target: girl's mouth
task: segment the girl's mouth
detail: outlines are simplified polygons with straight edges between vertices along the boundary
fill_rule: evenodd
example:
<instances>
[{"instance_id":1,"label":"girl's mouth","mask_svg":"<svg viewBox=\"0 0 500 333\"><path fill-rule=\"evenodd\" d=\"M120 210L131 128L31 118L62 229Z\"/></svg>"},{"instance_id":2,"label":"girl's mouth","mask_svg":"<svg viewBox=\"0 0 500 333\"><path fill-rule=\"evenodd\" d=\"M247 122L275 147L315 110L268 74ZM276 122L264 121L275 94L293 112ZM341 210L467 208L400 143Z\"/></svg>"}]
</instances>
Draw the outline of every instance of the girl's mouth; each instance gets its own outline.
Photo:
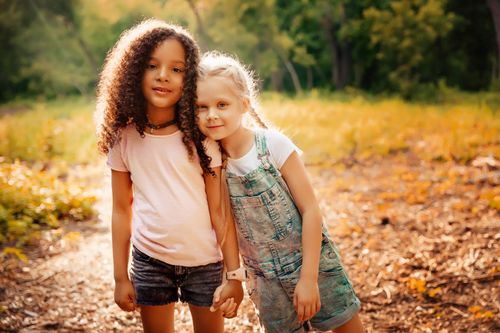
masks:
<instances>
[{"instance_id":1,"label":"girl's mouth","mask_svg":"<svg viewBox=\"0 0 500 333\"><path fill-rule=\"evenodd\" d=\"M158 87L154 87L153 90L154 91L157 93L162 94L166 94L172 92L172 90L166 88Z\"/></svg>"}]
</instances>

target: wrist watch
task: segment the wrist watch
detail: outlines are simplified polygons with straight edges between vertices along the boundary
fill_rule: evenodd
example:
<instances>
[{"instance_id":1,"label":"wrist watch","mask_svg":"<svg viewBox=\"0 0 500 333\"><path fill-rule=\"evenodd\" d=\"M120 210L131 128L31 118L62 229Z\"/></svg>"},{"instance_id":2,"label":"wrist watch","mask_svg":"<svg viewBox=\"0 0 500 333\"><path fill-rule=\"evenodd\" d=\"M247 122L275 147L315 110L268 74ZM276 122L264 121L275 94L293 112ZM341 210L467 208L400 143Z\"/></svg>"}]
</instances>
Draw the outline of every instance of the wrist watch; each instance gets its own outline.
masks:
<instances>
[{"instance_id":1,"label":"wrist watch","mask_svg":"<svg viewBox=\"0 0 500 333\"><path fill-rule=\"evenodd\" d=\"M226 278L227 280L231 280L246 281L247 277L247 272L245 268L243 267L241 267L237 269L229 272L226 272Z\"/></svg>"}]
</instances>

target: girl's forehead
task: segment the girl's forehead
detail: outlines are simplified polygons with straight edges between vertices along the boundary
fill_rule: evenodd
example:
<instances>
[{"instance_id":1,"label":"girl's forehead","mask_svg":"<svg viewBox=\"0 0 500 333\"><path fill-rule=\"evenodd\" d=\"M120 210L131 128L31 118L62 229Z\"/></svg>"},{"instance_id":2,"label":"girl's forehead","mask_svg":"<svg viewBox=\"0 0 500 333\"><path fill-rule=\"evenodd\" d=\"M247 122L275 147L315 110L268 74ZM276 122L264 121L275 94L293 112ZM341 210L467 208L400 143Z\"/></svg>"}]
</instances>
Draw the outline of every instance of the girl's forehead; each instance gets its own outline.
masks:
<instances>
[{"instance_id":1,"label":"girl's forehead","mask_svg":"<svg viewBox=\"0 0 500 333\"><path fill-rule=\"evenodd\" d=\"M214 76L209 76L204 78L200 78L197 85L198 87L198 92L203 91L208 94L225 95L231 95L237 97L241 96L243 92L238 87L232 78L225 76L216 75Z\"/></svg>"},{"instance_id":2,"label":"girl's forehead","mask_svg":"<svg viewBox=\"0 0 500 333\"><path fill-rule=\"evenodd\" d=\"M185 49L182 43L178 40L174 38L169 38L158 43L156 47L152 51L150 57L160 60L165 58L171 60L185 63Z\"/></svg>"}]
</instances>

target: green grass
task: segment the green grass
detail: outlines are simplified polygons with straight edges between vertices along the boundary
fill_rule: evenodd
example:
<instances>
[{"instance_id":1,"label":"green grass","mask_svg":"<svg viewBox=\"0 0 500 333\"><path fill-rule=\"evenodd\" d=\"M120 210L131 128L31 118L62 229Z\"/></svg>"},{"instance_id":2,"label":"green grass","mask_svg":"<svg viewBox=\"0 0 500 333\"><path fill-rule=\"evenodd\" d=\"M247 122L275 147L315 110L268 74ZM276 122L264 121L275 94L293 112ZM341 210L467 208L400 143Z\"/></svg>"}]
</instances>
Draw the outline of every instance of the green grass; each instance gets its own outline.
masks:
<instances>
[{"instance_id":1,"label":"green grass","mask_svg":"<svg viewBox=\"0 0 500 333\"><path fill-rule=\"evenodd\" d=\"M397 98L376 98L359 95L348 100L333 95L320 98L309 96L291 99L278 95L267 94L262 104L263 112L272 123L294 139L297 144L304 150L306 160L310 163L329 163L350 156L361 159L401 152L411 151L424 160L451 160L466 162L479 155L491 155L500 158L500 123L499 108L487 102L489 95L477 96L467 95L462 103L454 102L431 104L405 102Z\"/></svg>"},{"instance_id":2,"label":"green grass","mask_svg":"<svg viewBox=\"0 0 500 333\"><path fill-rule=\"evenodd\" d=\"M329 163L349 156L361 159L401 152L411 151L424 160L453 160L465 162L479 155L491 155L500 158L500 122L498 97L491 93L468 94L451 91L443 98L443 102L434 104L409 102L396 98L372 96L356 91L347 90L343 93L331 94L323 92L313 91L306 96L292 98L279 94L267 93L263 95L262 108L266 117L287 134L304 150L306 161L310 163ZM93 163L99 159L96 147L95 128L93 120L94 101L82 98L37 103L26 101L22 104L26 110L8 113L0 117L0 154L7 163L18 159L29 163L61 161L68 164ZM16 103L0 107L0 116L3 110L16 110Z\"/></svg>"},{"instance_id":3,"label":"green grass","mask_svg":"<svg viewBox=\"0 0 500 333\"><path fill-rule=\"evenodd\" d=\"M32 163L41 161L45 162L52 161L64 161L71 164L76 163L86 163L96 161L98 154L96 148L95 127L93 119L94 102L87 99L80 98L78 99L67 99L48 102L35 103L16 110L15 106L9 105L0 107L1 114L5 114L0 118L0 155L7 161L21 160Z\"/></svg>"}]
</instances>

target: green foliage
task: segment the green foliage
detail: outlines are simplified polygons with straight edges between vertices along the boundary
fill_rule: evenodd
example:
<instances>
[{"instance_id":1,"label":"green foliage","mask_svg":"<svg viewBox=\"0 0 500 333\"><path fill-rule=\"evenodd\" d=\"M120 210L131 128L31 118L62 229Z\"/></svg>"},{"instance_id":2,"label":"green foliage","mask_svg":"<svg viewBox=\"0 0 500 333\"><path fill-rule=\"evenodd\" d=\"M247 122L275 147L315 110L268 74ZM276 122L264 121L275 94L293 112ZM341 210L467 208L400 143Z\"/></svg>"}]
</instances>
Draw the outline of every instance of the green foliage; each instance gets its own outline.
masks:
<instances>
[{"instance_id":1,"label":"green foliage","mask_svg":"<svg viewBox=\"0 0 500 333\"><path fill-rule=\"evenodd\" d=\"M296 1L274 0L227 0L193 1L177 0L144 2L139 0L119 1L85 0L22 0L14 1L0 0L0 42L3 46L0 61L0 101L7 101L15 98L39 96L54 98L63 95L92 95L105 56L122 32L145 17L155 17L186 26L198 40L203 50L216 49L235 54L255 69L262 82L262 88L283 91L301 91L314 88L327 90L342 89L348 86L377 93L399 93L407 99L420 99L428 94L433 99L432 89L442 80L445 85L468 90L481 90L494 89L499 79L492 74L500 66L497 62L495 31L488 7L484 1L466 0L304 0Z\"/></svg>"},{"instance_id":2,"label":"green foliage","mask_svg":"<svg viewBox=\"0 0 500 333\"><path fill-rule=\"evenodd\" d=\"M376 57L386 74L388 83L402 93L404 97L410 97L415 86L421 83L420 72L426 61L426 54L439 38L444 38L453 27L454 14L444 12L445 0L430 0L426 1L418 0L400 0L392 1L387 9L368 8L364 12L364 16L369 21L371 35L370 40L371 46L377 50Z\"/></svg>"},{"instance_id":3,"label":"green foliage","mask_svg":"<svg viewBox=\"0 0 500 333\"><path fill-rule=\"evenodd\" d=\"M12 162L18 159L33 163L39 161L46 163L53 161L64 161L68 163L87 163L96 159L98 154L96 149L95 128L92 116L93 112L93 105L86 99L78 99L74 98L61 101L55 101L47 103L41 102L36 104L31 108L21 112L15 112L0 118L0 156L4 156L7 161ZM15 107L7 105L0 109L8 110Z\"/></svg>"},{"instance_id":4,"label":"green foliage","mask_svg":"<svg viewBox=\"0 0 500 333\"><path fill-rule=\"evenodd\" d=\"M40 230L59 227L62 221L66 220L79 221L87 220L96 214L92 206L97 198L85 192L82 186L75 183L63 182L52 173L30 168L19 162L11 164L7 163L0 163L0 245L9 244L20 246L37 238Z\"/></svg>"}]
</instances>

